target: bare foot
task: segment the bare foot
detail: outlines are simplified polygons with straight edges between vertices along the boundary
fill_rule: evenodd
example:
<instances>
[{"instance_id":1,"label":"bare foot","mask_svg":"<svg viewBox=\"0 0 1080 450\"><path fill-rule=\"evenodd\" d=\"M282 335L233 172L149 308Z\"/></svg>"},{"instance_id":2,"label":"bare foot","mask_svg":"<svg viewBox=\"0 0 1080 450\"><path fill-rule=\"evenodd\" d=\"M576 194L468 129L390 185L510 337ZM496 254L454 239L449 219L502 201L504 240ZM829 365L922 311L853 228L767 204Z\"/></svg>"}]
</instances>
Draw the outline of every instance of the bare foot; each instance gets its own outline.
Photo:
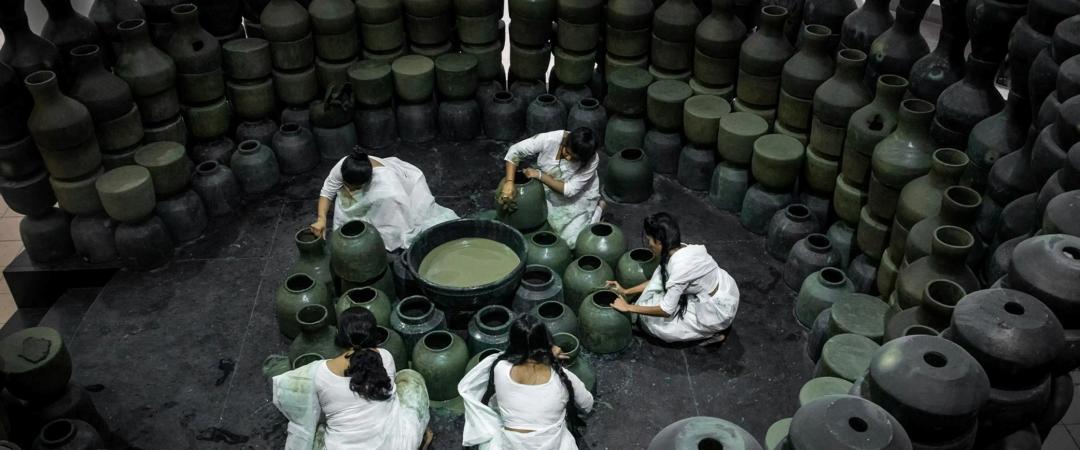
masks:
<instances>
[{"instance_id":1,"label":"bare foot","mask_svg":"<svg viewBox=\"0 0 1080 450\"><path fill-rule=\"evenodd\" d=\"M727 332L725 331L717 334L710 338L709 338L702 342L697 345L700 347L723 343L727 337Z\"/></svg>"},{"instance_id":2,"label":"bare foot","mask_svg":"<svg viewBox=\"0 0 1080 450\"><path fill-rule=\"evenodd\" d=\"M421 445L420 450L427 450L433 441L434 436L433 432L429 427L425 431L423 440Z\"/></svg>"}]
</instances>

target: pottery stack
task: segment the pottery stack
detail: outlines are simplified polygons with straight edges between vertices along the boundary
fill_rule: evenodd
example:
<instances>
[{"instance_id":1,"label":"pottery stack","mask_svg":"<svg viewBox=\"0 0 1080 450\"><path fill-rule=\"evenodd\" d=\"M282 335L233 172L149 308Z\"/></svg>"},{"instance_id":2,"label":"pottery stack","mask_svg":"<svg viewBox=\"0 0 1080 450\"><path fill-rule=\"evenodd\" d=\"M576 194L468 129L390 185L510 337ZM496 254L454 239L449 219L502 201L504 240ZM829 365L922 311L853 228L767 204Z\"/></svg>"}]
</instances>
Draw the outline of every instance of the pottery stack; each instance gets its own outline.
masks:
<instances>
[{"instance_id":1,"label":"pottery stack","mask_svg":"<svg viewBox=\"0 0 1080 450\"><path fill-rule=\"evenodd\" d=\"M644 118L647 104L647 91L654 79L648 71L639 67L622 67L605 74L607 83L606 95L604 99L604 105L609 115L604 134L604 148L609 156L629 148L642 149L647 129Z\"/></svg>"},{"instance_id":2,"label":"pottery stack","mask_svg":"<svg viewBox=\"0 0 1080 450\"><path fill-rule=\"evenodd\" d=\"M695 38L696 30L703 18L701 12L691 0L670 0L657 7L653 16L652 37L650 49L649 68L650 72L659 79L679 80L685 82L690 81L694 60Z\"/></svg>"},{"instance_id":3,"label":"pottery stack","mask_svg":"<svg viewBox=\"0 0 1080 450\"><path fill-rule=\"evenodd\" d=\"M725 115L719 120L716 147L721 161L715 168L710 185L709 199L712 204L723 210L737 214L741 211L745 195L750 186L750 166L754 152L754 143L761 137L768 133L769 125L766 120L754 114L745 112L735 112Z\"/></svg>"},{"instance_id":4,"label":"pottery stack","mask_svg":"<svg viewBox=\"0 0 1080 450\"><path fill-rule=\"evenodd\" d=\"M788 11L781 6L771 5L762 8L758 28L741 44L739 58L739 72L736 85L736 98L733 105L735 111L755 113L765 119L771 126L776 118L784 64L793 56L795 49L783 34L783 26L788 17Z\"/></svg>"},{"instance_id":5,"label":"pottery stack","mask_svg":"<svg viewBox=\"0 0 1080 450\"><path fill-rule=\"evenodd\" d=\"M348 82L347 70L356 60L360 46L358 33L356 27L356 8L351 0L315 0L307 7L310 15L316 55L316 76L319 84L320 92L325 92L333 86L339 86Z\"/></svg>"},{"instance_id":6,"label":"pottery stack","mask_svg":"<svg viewBox=\"0 0 1080 450\"><path fill-rule=\"evenodd\" d=\"M32 260L42 262L54 260L71 255L74 250L69 230L70 214L92 214L102 210L102 205L93 187L101 172L101 155L93 124L93 119L88 109L76 100L61 93L56 74L50 71L37 71L24 79L34 102L34 107L27 121L27 126L47 169L52 192L46 194L45 186L37 186L34 197L26 187L18 191L20 200L27 202L28 213L20 223L20 234L27 253ZM44 202L53 199L53 194L62 211Z\"/></svg>"},{"instance_id":7,"label":"pottery stack","mask_svg":"<svg viewBox=\"0 0 1080 450\"><path fill-rule=\"evenodd\" d=\"M232 109L225 96L225 82L222 67L222 50L216 38L201 27L198 19L201 13L194 4L181 4L172 8L173 19L176 25L176 30L165 49L176 65L177 88L185 121L190 134L196 141L205 142L217 140L226 136L231 129Z\"/></svg>"},{"instance_id":8,"label":"pottery stack","mask_svg":"<svg viewBox=\"0 0 1080 450\"><path fill-rule=\"evenodd\" d=\"M377 59L366 59L355 63L348 69L348 77L353 91L355 112L353 121L359 145L366 149L379 149L393 144L398 139L395 111L393 107L394 97L394 83L390 62Z\"/></svg>"},{"instance_id":9,"label":"pottery stack","mask_svg":"<svg viewBox=\"0 0 1080 450\"><path fill-rule=\"evenodd\" d=\"M934 103L946 88L963 78L965 71L964 57L969 35L965 18L966 2L953 0L941 2L941 27L935 49L915 62L910 71L912 96ZM1011 84L1019 86L1026 86L1026 67L1024 80L1014 79ZM1035 56L1033 53L1026 63L1020 60L1014 61L1027 67Z\"/></svg>"},{"instance_id":10,"label":"pottery stack","mask_svg":"<svg viewBox=\"0 0 1080 450\"><path fill-rule=\"evenodd\" d=\"M277 99L286 106L305 106L318 96L319 87L314 64L315 54L309 14L307 10L294 0L271 0L260 16L260 23L270 45L270 52L273 65L273 86ZM271 124L269 128L269 136L277 128Z\"/></svg>"},{"instance_id":11,"label":"pottery stack","mask_svg":"<svg viewBox=\"0 0 1080 450\"><path fill-rule=\"evenodd\" d=\"M442 133L443 138L452 141L471 141L481 134L481 125L482 121L480 104L476 99L476 91L479 83L477 58L473 55L461 53L445 53L435 60L436 83L441 101L438 107L438 128Z\"/></svg>"},{"instance_id":12,"label":"pottery stack","mask_svg":"<svg viewBox=\"0 0 1080 450\"><path fill-rule=\"evenodd\" d=\"M70 64L76 77L68 93L73 97L85 105L89 111L94 122L99 144L102 154L102 164L106 170L128 164L132 164L134 151L143 139L144 132L139 109L133 98L132 91L128 84L105 68L101 49L96 45L91 44L77 47L70 52Z\"/></svg>"},{"instance_id":13,"label":"pottery stack","mask_svg":"<svg viewBox=\"0 0 1080 450\"><path fill-rule=\"evenodd\" d=\"M475 57L477 61L477 76L479 82L475 97L482 107L492 100L493 93L506 90L506 76L502 61L502 51L505 38L505 26L501 20L503 9L503 2L494 0L459 0L454 3L456 18L456 32L461 52Z\"/></svg>"},{"instance_id":14,"label":"pottery stack","mask_svg":"<svg viewBox=\"0 0 1080 450\"><path fill-rule=\"evenodd\" d=\"M604 59L603 73L609 77L620 69L630 67L648 69L651 40L653 17L653 2L649 0L614 0L607 3L605 16Z\"/></svg>"},{"instance_id":15,"label":"pottery stack","mask_svg":"<svg viewBox=\"0 0 1080 450\"><path fill-rule=\"evenodd\" d=\"M337 161L351 153L358 142L357 132L354 125L355 113L354 96L352 90L352 85L346 80L344 83L331 85L326 91L322 99L311 102L309 112L310 130L313 135L315 144L322 159ZM306 158L300 158L305 161L286 161L293 158L286 158L283 163L282 169L291 166L285 173L298 173L305 172L313 167ZM282 122L283 127L288 123ZM285 156L280 152L278 156Z\"/></svg>"},{"instance_id":16,"label":"pottery stack","mask_svg":"<svg viewBox=\"0 0 1080 450\"><path fill-rule=\"evenodd\" d=\"M107 215L119 223L115 230L115 239L116 251L123 266L133 270L150 270L165 264L172 257L173 241L165 222L155 214L156 198L154 177L146 167L139 165L129 165L113 169L100 176L95 183L96 191ZM184 180L189 172L182 171L178 174L168 174ZM181 151L173 151L178 157L186 158ZM160 143L176 146L176 143ZM157 179L163 179L161 171Z\"/></svg>"},{"instance_id":17,"label":"pottery stack","mask_svg":"<svg viewBox=\"0 0 1080 450\"><path fill-rule=\"evenodd\" d=\"M805 144L809 142L813 112L814 94L821 85L832 76L836 65L828 49L830 30L822 25L808 25L803 27L798 51L784 64L782 73L776 123L774 125L776 132L796 138Z\"/></svg>"},{"instance_id":18,"label":"pottery stack","mask_svg":"<svg viewBox=\"0 0 1080 450\"><path fill-rule=\"evenodd\" d=\"M391 66L394 88L397 95L396 116L398 135L404 142L421 143L433 140L438 135L438 110L435 94L435 65L431 58L421 55L405 55L394 60Z\"/></svg>"},{"instance_id":19,"label":"pottery stack","mask_svg":"<svg viewBox=\"0 0 1080 450\"><path fill-rule=\"evenodd\" d=\"M400 0L391 0L382 2L356 2L356 10L363 49L363 59L370 59L381 60L389 62L406 52L405 40L405 27L401 4Z\"/></svg>"},{"instance_id":20,"label":"pottery stack","mask_svg":"<svg viewBox=\"0 0 1080 450\"><path fill-rule=\"evenodd\" d=\"M557 3L553 0L541 1L513 1L509 3L509 15L511 20L509 32L510 42L510 57L509 80L512 84L511 91L527 105L531 105L541 93L547 92L545 86L551 55L552 21L556 18Z\"/></svg>"},{"instance_id":21,"label":"pottery stack","mask_svg":"<svg viewBox=\"0 0 1080 450\"><path fill-rule=\"evenodd\" d=\"M732 110L728 101L720 97L712 95L695 95L684 102L683 119L683 131L688 143L681 151L678 164L677 175L679 183L691 190L709 191L714 170L718 161L717 152L717 140L720 120Z\"/></svg>"},{"instance_id":22,"label":"pottery stack","mask_svg":"<svg viewBox=\"0 0 1080 450\"><path fill-rule=\"evenodd\" d=\"M743 199L740 212L740 221L744 228L756 234L762 235L766 233L769 222L775 213L793 201L793 193L805 160L806 148L796 139L782 134L767 134L755 140L752 146L753 150L750 168L752 176L756 183L749 187Z\"/></svg>"},{"instance_id":23,"label":"pottery stack","mask_svg":"<svg viewBox=\"0 0 1080 450\"><path fill-rule=\"evenodd\" d=\"M48 17L42 29L41 36L56 45L62 58L67 61L72 49L81 45L92 44L100 45L104 42L100 32L95 23L85 16L76 12L72 6L71 0L47 0L42 2L48 13Z\"/></svg>"},{"instance_id":24,"label":"pottery stack","mask_svg":"<svg viewBox=\"0 0 1080 450\"><path fill-rule=\"evenodd\" d=\"M452 45L451 41L453 36L452 30L455 19L452 0L402 0L405 13L405 25L411 53L434 58L452 50Z\"/></svg>"},{"instance_id":25,"label":"pottery stack","mask_svg":"<svg viewBox=\"0 0 1080 450\"><path fill-rule=\"evenodd\" d=\"M116 25L122 21L136 19L146 19L142 6L135 0L100 0L94 2L90 8L88 16L97 26L102 38L102 47L107 48L106 52L109 56L108 60L113 62L121 47L121 40Z\"/></svg>"},{"instance_id":26,"label":"pottery stack","mask_svg":"<svg viewBox=\"0 0 1080 450\"><path fill-rule=\"evenodd\" d=\"M593 93L587 85L593 78L599 44L600 19L603 13L603 2L598 0L582 1L559 0L557 4L557 22L556 45L553 51L554 60L553 81L557 82L557 87L554 92L568 111L582 99L601 94Z\"/></svg>"},{"instance_id":27,"label":"pottery stack","mask_svg":"<svg viewBox=\"0 0 1080 450\"><path fill-rule=\"evenodd\" d=\"M0 60L14 69L20 81L34 72L41 70L51 70L61 76L61 84L66 87L67 83L66 74L60 52L54 44L33 33L30 29L27 16L21 2L14 1L6 6L0 15L0 29L3 33L5 38L4 44L0 53Z\"/></svg>"},{"instance_id":28,"label":"pottery stack","mask_svg":"<svg viewBox=\"0 0 1080 450\"><path fill-rule=\"evenodd\" d=\"M207 31L221 44L245 37L244 29L242 25L244 4L241 0L195 0L194 2L201 12L200 17L200 24Z\"/></svg>"},{"instance_id":29,"label":"pottery stack","mask_svg":"<svg viewBox=\"0 0 1080 450\"><path fill-rule=\"evenodd\" d=\"M177 89L177 68L172 58L151 43L146 22L139 20L129 20L118 24L124 44L113 71L130 86L142 118L145 142L170 141L185 144L187 140L188 131L180 110L180 104Z\"/></svg>"},{"instance_id":30,"label":"pottery stack","mask_svg":"<svg viewBox=\"0 0 1080 450\"><path fill-rule=\"evenodd\" d=\"M738 75L738 60L740 47L747 34L747 27L735 14L733 0L713 0L712 5L712 12L702 20L695 30L695 45L693 61L693 77L690 81L690 85L697 94L717 95L729 101L733 100L735 82Z\"/></svg>"},{"instance_id":31,"label":"pottery stack","mask_svg":"<svg viewBox=\"0 0 1080 450\"><path fill-rule=\"evenodd\" d=\"M155 46L162 48L166 46L174 31L171 15L171 8L181 3L181 0L140 0L139 2L143 7L146 17L147 27L150 38Z\"/></svg>"},{"instance_id":32,"label":"pottery stack","mask_svg":"<svg viewBox=\"0 0 1080 450\"><path fill-rule=\"evenodd\" d=\"M867 0L857 10L853 11L844 18L840 30L840 49L849 48L869 53L872 42L892 26L894 19L889 8L890 2L886 0Z\"/></svg>"},{"instance_id":33,"label":"pottery stack","mask_svg":"<svg viewBox=\"0 0 1080 450\"><path fill-rule=\"evenodd\" d=\"M693 91L686 82L668 79L661 79L648 86L647 93L646 113L650 130L645 135L643 148L649 159L655 173L662 174L675 174L678 170L679 158L683 145L683 112L686 101L693 95Z\"/></svg>"},{"instance_id":34,"label":"pottery stack","mask_svg":"<svg viewBox=\"0 0 1080 450\"><path fill-rule=\"evenodd\" d=\"M277 110L275 82L272 76L272 62L271 47L268 41L258 38L246 38L228 42L222 46L222 62L226 78L227 96L240 124L237 128L237 139L250 137L249 129L268 130L271 135L276 128L272 119ZM224 165L228 165L235 146L235 142L226 135L216 140L195 145L191 152L196 164L212 160ZM265 131L259 135L269 137Z\"/></svg>"}]
</instances>

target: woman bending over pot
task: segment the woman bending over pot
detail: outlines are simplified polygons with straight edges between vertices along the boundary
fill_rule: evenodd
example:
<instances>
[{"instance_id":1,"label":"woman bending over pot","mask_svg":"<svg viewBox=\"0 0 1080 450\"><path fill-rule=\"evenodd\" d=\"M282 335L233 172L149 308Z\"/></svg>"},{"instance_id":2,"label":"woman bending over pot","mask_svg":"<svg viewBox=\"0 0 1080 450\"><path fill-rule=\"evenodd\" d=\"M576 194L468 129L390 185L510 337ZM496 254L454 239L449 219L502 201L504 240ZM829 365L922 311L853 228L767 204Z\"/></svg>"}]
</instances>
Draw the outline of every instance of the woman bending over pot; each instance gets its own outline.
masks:
<instances>
[{"instance_id":1,"label":"woman bending over pot","mask_svg":"<svg viewBox=\"0 0 1080 450\"><path fill-rule=\"evenodd\" d=\"M340 160L331 170L320 192L317 221L309 226L314 234L325 238L327 232L337 228L352 220L364 220L376 228L383 240L387 251L408 248L417 235L431 226L459 218L453 211L437 204L426 182L425 174L418 168L395 157L379 158L368 156L356 147L352 154ZM327 230L327 217L332 201L334 205L333 227Z\"/></svg>"},{"instance_id":2,"label":"woman bending over pot","mask_svg":"<svg viewBox=\"0 0 1080 450\"><path fill-rule=\"evenodd\" d=\"M579 414L590 411L593 404L593 397L578 377L562 367L560 361L565 357L554 343L546 325L531 315L522 315L513 322L509 335L509 346L505 352L489 356L468 372L457 387L465 402L465 425L462 445L467 447L476 445L481 450L503 450L518 449L541 450L577 450L575 438L583 422Z\"/></svg>"},{"instance_id":3,"label":"woman bending over pot","mask_svg":"<svg viewBox=\"0 0 1080 450\"><path fill-rule=\"evenodd\" d=\"M588 226L601 220L602 206L599 188L597 146L596 137L590 129L582 127L571 131L563 130L541 133L512 145L505 156L505 173L499 198L500 203L512 202L516 196L513 182L516 169L524 158L536 156L536 168L528 168L523 171L526 176L540 181L545 187L548 221L551 227L573 248L579 233Z\"/></svg>"},{"instance_id":4,"label":"woman bending over pot","mask_svg":"<svg viewBox=\"0 0 1080 450\"><path fill-rule=\"evenodd\" d=\"M622 287L614 280L606 284L621 296L611 305L615 310L638 314L641 327L650 334L667 342L677 342L707 339L706 344L723 342L737 312L739 301L739 291L735 281L708 253L704 245L682 244L678 221L668 213L661 212L644 219L644 230L647 246L662 259L649 281L630 287ZM627 303L625 296L641 293L634 304Z\"/></svg>"},{"instance_id":5,"label":"woman bending over pot","mask_svg":"<svg viewBox=\"0 0 1080 450\"><path fill-rule=\"evenodd\" d=\"M337 346L348 349L336 358L314 362L273 378L273 402L289 420L285 450L358 449L410 450L428 448L433 436L428 426L429 416L429 402L425 381L419 373L406 368L396 373L393 358L387 350L376 348L376 320L367 308L353 307L343 312L338 318Z\"/></svg>"}]
</instances>

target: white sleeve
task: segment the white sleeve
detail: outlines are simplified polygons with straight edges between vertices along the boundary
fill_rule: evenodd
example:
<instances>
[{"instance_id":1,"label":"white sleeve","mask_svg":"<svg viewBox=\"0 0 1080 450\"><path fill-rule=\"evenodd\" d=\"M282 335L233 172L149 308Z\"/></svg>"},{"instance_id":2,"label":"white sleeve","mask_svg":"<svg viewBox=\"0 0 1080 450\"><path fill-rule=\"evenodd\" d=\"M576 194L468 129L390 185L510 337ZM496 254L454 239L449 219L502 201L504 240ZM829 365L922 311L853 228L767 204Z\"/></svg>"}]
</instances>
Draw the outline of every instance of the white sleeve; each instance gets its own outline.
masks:
<instances>
[{"instance_id":1,"label":"white sleeve","mask_svg":"<svg viewBox=\"0 0 1080 450\"><path fill-rule=\"evenodd\" d=\"M667 286L664 295L659 304L662 310L669 315L674 315L678 308L679 301L687 286L686 284L680 283L671 286Z\"/></svg>"},{"instance_id":2,"label":"white sleeve","mask_svg":"<svg viewBox=\"0 0 1080 450\"><path fill-rule=\"evenodd\" d=\"M575 374L564 368L563 370L573 388L573 397L578 408L583 412L587 413L592 410L594 403L594 399L592 395L588 390L584 384Z\"/></svg>"},{"instance_id":3,"label":"white sleeve","mask_svg":"<svg viewBox=\"0 0 1080 450\"><path fill-rule=\"evenodd\" d=\"M541 133L521 141L513 145L509 148L504 160L520 166L520 161L528 157L540 154L550 143L553 133L559 133L561 142L561 135L564 131L552 131L554 132Z\"/></svg>"},{"instance_id":4,"label":"white sleeve","mask_svg":"<svg viewBox=\"0 0 1080 450\"><path fill-rule=\"evenodd\" d=\"M383 366L391 380L395 379L396 371L396 367L395 362L391 353L387 350L382 348L377 348L378 352L380 355L382 360Z\"/></svg>"},{"instance_id":5,"label":"white sleeve","mask_svg":"<svg viewBox=\"0 0 1080 450\"><path fill-rule=\"evenodd\" d=\"M580 193L589 186L594 178L597 177L597 172L599 161L599 156L595 155L589 163L582 165L580 169L565 180L564 181L563 195L568 198L573 197Z\"/></svg>"},{"instance_id":6,"label":"white sleeve","mask_svg":"<svg viewBox=\"0 0 1080 450\"><path fill-rule=\"evenodd\" d=\"M342 172L342 165L345 158L341 158L333 167L324 181L324 183L319 196L334 200L343 185Z\"/></svg>"}]
</instances>

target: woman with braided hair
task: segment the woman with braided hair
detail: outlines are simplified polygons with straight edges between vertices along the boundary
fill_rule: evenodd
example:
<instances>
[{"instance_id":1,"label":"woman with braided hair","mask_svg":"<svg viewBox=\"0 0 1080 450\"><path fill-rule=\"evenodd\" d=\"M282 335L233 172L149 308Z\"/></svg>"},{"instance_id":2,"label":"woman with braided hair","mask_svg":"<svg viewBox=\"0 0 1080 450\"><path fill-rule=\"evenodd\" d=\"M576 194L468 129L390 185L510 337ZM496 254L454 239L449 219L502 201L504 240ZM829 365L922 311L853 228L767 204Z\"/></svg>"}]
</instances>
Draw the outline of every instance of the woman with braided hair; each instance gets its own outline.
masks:
<instances>
[{"instance_id":1,"label":"woman with braided hair","mask_svg":"<svg viewBox=\"0 0 1080 450\"><path fill-rule=\"evenodd\" d=\"M705 340L704 344L718 343L724 340L737 312L739 301L739 291L735 280L717 264L703 245L691 245L682 243L678 221L668 213L661 212L645 218L644 231L647 246L662 259L650 280L636 286L624 287L615 281L608 281L607 285L621 296L611 305L615 310L639 314L639 324L648 333L667 342ZM634 304L627 303L625 296L641 293Z\"/></svg>"},{"instance_id":2,"label":"woman with braided hair","mask_svg":"<svg viewBox=\"0 0 1080 450\"><path fill-rule=\"evenodd\" d=\"M503 450L518 449L541 450L577 450L575 437L583 426L581 415L591 410L594 399L579 378L571 372L563 368L560 361L566 357L553 342L550 332L544 323L531 315L521 315L511 325L507 351L487 357L465 375L457 387L465 402L466 419L462 446L477 446L481 450Z\"/></svg>"}]
</instances>

